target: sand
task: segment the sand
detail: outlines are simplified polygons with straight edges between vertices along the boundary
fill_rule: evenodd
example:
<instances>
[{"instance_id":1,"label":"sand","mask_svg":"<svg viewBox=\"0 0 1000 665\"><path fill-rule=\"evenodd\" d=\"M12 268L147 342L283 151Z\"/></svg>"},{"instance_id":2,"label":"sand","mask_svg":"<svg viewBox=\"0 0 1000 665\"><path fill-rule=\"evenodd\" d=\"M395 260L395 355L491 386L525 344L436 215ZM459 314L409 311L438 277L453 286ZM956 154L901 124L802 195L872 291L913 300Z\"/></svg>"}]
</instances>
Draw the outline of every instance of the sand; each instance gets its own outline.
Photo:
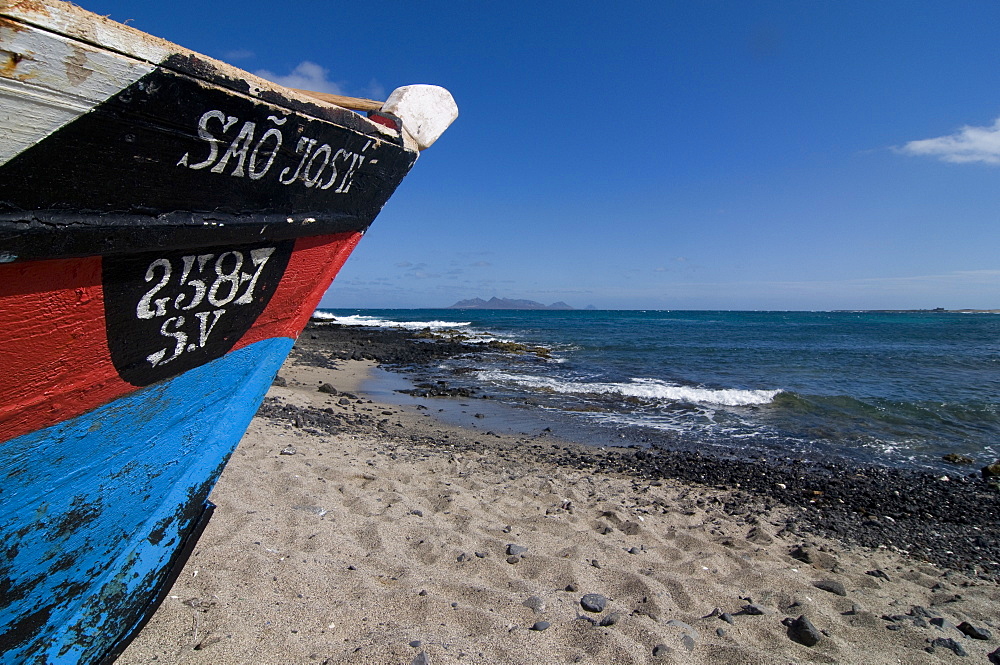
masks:
<instances>
[{"instance_id":1,"label":"sand","mask_svg":"<svg viewBox=\"0 0 1000 665\"><path fill-rule=\"evenodd\" d=\"M269 403L291 405L303 413L364 416L367 424L331 434L294 418L255 417L211 497L218 509L170 595L118 662L123 664L186 663L554 664L559 663L984 663L1000 645L1000 588L993 582L943 570L887 549L870 550L786 530L789 508L748 505L745 512L732 509L730 490L583 470L553 463L536 453L543 448L575 446L549 437L503 436L438 423L434 399L407 408L376 403L359 391L373 362L344 360L334 370L291 359L280 371L288 385L270 389ZM815 645L785 624L802 616L815 627ZM587 593L606 598L604 611L586 611L580 602ZM991 633L989 640L973 639L957 628L963 623ZM317 392L324 381L354 397Z\"/></svg>"}]
</instances>

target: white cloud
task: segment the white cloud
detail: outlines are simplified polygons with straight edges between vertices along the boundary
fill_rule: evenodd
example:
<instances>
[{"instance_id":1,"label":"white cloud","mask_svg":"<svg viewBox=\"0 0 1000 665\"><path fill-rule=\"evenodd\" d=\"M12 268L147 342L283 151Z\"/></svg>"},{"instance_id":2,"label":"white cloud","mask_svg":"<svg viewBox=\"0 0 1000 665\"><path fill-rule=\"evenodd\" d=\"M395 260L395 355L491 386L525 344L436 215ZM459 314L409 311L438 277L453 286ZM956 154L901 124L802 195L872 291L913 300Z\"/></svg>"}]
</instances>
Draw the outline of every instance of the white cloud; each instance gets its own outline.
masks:
<instances>
[{"instance_id":1,"label":"white cloud","mask_svg":"<svg viewBox=\"0 0 1000 665\"><path fill-rule=\"evenodd\" d=\"M991 126L983 127L964 126L955 133L941 137L911 141L897 150L907 155L936 157L946 162L959 163L981 162L991 164L1000 164L1000 117Z\"/></svg>"},{"instance_id":2,"label":"white cloud","mask_svg":"<svg viewBox=\"0 0 1000 665\"><path fill-rule=\"evenodd\" d=\"M279 75L269 70L259 70L253 73L260 77L286 87L294 88L339 95L343 95L341 83L329 80L329 70L311 61L303 61L294 67L288 75Z\"/></svg>"},{"instance_id":3,"label":"white cloud","mask_svg":"<svg viewBox=\"0 0 1000 665\"><path fill-rule=\"evenodd\" d=\"M255 53L248 49L234 49L236 50L231 50L224 53L224 60L230 62L240 60L247 60L255 57Z\"/></svg>"}]
</instances>

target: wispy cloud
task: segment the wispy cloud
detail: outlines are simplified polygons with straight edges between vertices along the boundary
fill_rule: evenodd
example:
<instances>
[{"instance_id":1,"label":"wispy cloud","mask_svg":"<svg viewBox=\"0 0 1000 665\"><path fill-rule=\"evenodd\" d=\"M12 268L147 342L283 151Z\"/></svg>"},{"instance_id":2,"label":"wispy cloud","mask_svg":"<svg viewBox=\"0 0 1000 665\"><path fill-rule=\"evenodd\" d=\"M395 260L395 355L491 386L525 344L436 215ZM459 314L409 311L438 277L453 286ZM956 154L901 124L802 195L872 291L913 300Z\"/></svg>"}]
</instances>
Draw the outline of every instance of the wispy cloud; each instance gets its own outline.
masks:
<instances>
[{"instance_id":1,"label":"wispy cloud","mask_svg":"<svg viewBox=\"0 0 1000 665\"><path fill-rule=\"evenodd\" d=\"M1000 164L1000 117L991 126L983 127L964 126L955 133L940 137L911 141L896 150L904 154L935 157L945 162L962 163L981 162L991 164Z\"/></svg>"},{"instance_id":2,"label":"wispy cloud","mask_svg":"<svg viewBox=\"0 0 1000 665\"><path fill-rule=\"evenodd\" d=\"M248 49L237 49L228 51L223 54L225 60L230 62L250 59L255 57L255 53Z\"/></svg>"},{"instance_id":3,"label":"wispy cloud","mask_svg":"<svg viewBox=\"0 0 1000 665\"><path fill-rule=\"evenodd\" d=\"M365 87L360 90L358 94L371 99L378 100L384 100L388 97L384 86L373 77Z\"/></svg>"},{"instance_id":4,"label":"wispy cloud","mask_svg":"<svg viewBox=\"0 0 1000 665\"><path fill-rule=\"evenodd\" d=\"M309 90L339 95L343 94L343 83L329 80L330 71L320 65L310 61L303 61L294 67L288 75L280 75L269 70L259 70L253 73L260 77L286 87Z\"/></svg>"}]
</instances>

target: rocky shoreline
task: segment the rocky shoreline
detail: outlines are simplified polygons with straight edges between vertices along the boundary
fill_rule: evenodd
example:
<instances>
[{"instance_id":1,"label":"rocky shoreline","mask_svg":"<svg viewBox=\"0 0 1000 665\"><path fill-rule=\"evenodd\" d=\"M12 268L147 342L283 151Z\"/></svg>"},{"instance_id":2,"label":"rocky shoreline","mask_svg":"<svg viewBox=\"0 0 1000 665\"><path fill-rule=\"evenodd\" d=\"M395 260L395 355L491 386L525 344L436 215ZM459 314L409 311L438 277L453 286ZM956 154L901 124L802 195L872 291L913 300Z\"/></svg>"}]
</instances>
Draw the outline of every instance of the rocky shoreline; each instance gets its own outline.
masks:
<instances>
[{"instance_id":1,"label":"rocky shoreline","mask_svg":"<svg viewBox=\"0 0 1000 665\"><path fill-rule=\"evenodd\" d=\"M552 665L570 663L641 665L784 665L789 663L942 664L963 660L1000 664L1000 590L989 562L996 552L996 497L985 483L965 476L947 480L896 469L839 467L792 460L740 460L650 446L593 446L542 427L503 427L504 410L436 383L418 396L386 400L387 386L404 390L407 382L375 370L376 362L417 372L451 354L481 352L483 348L402 331L313 326L301 337L212 493L217 509L187 564L151 621L118 661L123 665L253 663L339 665ZM441 419L449 404L467 409L467 425Z\"/></svg>"},{"instance_id":2,"label":"rocky shoreline","mask_svg":"<svg viewBox=\"0 0 1000 665\"><path fill-rule=\"evenodd\" d=\"M791 533L823 535L868 548L885 547L951 570L960 571L993 581L1000 580L1000 491L983 480L982 474L957 465L956 472L948 475L898 468L810 462L805 460L742 460L657 446L602 449L590 446L545 446L534 444L525 448L537 459L579 469L623 473L650 480L672 479L731 491L731 498L721 506L729 515L744 515L752 504L769 509L780 505L794 510L785 528ZM348 359L374 361L387 368L413 372L425 364L456 355L495 352L497 348L404 330L356 327L324 323L309 325L292 354L303 361L327 367ZM428 397L484 397L438 384L417 389ZM482 443L466 442L471 450Z\"/></svg>"}]
</instances>

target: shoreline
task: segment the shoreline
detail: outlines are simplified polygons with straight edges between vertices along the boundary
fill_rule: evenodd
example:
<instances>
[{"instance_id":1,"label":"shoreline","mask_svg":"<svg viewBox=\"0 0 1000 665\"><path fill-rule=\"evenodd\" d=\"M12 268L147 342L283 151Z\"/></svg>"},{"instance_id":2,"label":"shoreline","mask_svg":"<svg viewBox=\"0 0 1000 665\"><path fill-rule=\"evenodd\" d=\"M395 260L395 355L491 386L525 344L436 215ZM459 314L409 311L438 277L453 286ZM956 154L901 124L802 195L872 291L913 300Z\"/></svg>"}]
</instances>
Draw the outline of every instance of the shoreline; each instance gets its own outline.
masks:
<instances>
[{"instance_id":1,"label":"shoreline","mask_svg":"<svg viewBox=\"0 0 1000 665\"><path fill-rule=\"evenodd\" d=\"M994 581L1000 580L1000 493L986 484L976 468L958 465L941 472L907 468L860 464L828 457L815 461L796 457L750 459L729 455L614 438L607 433L582 435L583 427L568 427L526 417L516 422L513 430L495 421L494 414L502 422L520 414L482 394L455 394L448 385L429 386L439 405L452 403L445 421L455 426L517 434L549 435L553 424L553 435L578 444L576 452L544 452L538 459L568 466L623 473L651 480L669 479L735 489L753 495L771 505L783 505L796 511L789 528L845 540L864 547L896 549L949 569L964 571ZM418 375L421 367L446 357L496 350L497 344L476 345L415 331L310 324L296 346L296 357L313 364L332 366L346 358L365 358L389 369L404 383ZM415 401L398 399L390 400L395 408Z\"/></svg>"},{"instance_id":2,"label":"shoreline","mask_svg":"<svg viewBox=\"0 0 1000 665\"><path fill-rule=\"evenodd\" d=\"M346 348L334 349L307 329L271 391L211 497L219 508L171 594L119 662L260 663L774 663L801 662L938 663L956 657L955 646L982 662L1000 646L1000 623L994 620L1000 589L992 575L929 564L924 556L827 537L831 525L852 530L866 522L848 511L861 485L892 497L891 478L876 475L852 486L849 477L795 465L783 470L752 462L637 448L596 448L561 439L549 432L505 433L484 418L476 429L438 421L436 397L419 398L413 405L383 404L363 392L366 377L379 362L403 365L461 349L410 343L374 345L367 334L349 334ZM957 481L940 496L911 476L912 490L946 503L929 509L931 525L962 509ZM895 519L883 512L863 528L882 537L929 520L919 513ZM589 613L579 601L591 592L607 599L607 609ZM972 639L956 627L963 622L994 634L987 640ZM801 615L816 629L817 644L802 636ZM997 537L981 530L988 551ZM977 524L958 525L971 534Z\"/></svg>"}]
</instances>

